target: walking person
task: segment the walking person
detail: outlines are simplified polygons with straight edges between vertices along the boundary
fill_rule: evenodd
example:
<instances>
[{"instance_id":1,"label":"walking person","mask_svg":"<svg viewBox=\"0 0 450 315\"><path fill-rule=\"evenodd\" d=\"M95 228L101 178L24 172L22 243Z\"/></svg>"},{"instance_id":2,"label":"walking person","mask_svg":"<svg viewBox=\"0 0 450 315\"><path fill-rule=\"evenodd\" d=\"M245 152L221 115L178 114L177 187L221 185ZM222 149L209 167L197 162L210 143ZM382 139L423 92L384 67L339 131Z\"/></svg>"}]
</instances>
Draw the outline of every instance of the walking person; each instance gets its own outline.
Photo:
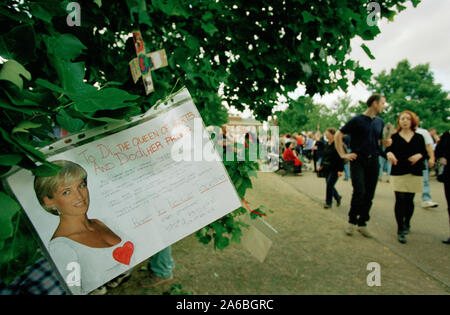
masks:
<instances>
[{"instance_id":1,"label":"walking person","mask_svg":"<svg viewBox=\"0 0 450 315\"><path fill-rule=\"evenodd\" d=\"M387 158L392 164L391 176L393 189L395 193L395 215L398 228L397 227L398 242L406 244L406 236L410 231L410 223L414 210L414 199L415 193L421 193L423 188L422 181L422 172L425 168L425 161L428 156L423 136L415 132L418 126L419 120L416 114L408 110L401 112L397 120L398 132L392 136L392 145L387 148Z\"/></svg>"},{"instance_id":2,"label":"walking person","mask_svg":"<svg viewBox=\"0 0 450 315\"><path fill-rule=\"evenodd\" d=\"M437 132L436 128L432 127L427 130L432 138L433 142L433 150L436 150L437 144L440 140L440 138Z\"/></svg>"},{"instance_id":3,"label":"walking person","mask_svg":"<svg viewBox=\"0 0 450 315\"><path fill-rule=\"evenodd\" d=\"M344 148L347 153L351 153L350 142L350 137L351 136L347 135L343 137ZM349 177L350 179L349 161L344 160L344 181L348 181Z\"/></svg>"},{"instance_id":4,"label":"walking person","mask_svg":"<svg viewBox=\"0 0 450 315\"><path fill-rule=\"evenodd\" d=\"M313 134L312 132L308 132L307 135L307 137L305 141L305 148L304 152L306 157L307 158L309 163L311 162L313 158L312 154L314 145Z\"/></svg>"},{"instance_id":5,"label":"walking person","mask_svg":"<svg viewBox=\"0 0 450 315\"><path fill-rule=\"evenodd\" d=\"M318 171L324 171L326 182L326 200L324 208L327 209L332 207L332 202L333 198L335 199L338 207L340 206L342 197L340 196L335 187L335 185L339 177L342 176L344 168L344 162L339 155L336 150L334 143L334 139L336 132L336 128L330 128L326 129L325 133L325 137L328 141L328 143L324 143L323 154L323 159Z\"/></svg>"},{"instance_id":6,"label":"walking person","mask_svg":"<svg viewBox=\"0 0 450 315\"><path fill-rule=\"evenodd\" d=\"M347 235L353 235L356 226L358 226L358 230L364 237L372 237L367 228L367 223L370 218L369 214L377 183L379 167L378 156L386 154L381 149L380 145L381 141L386 147L390 145L390 139L382 140L382 136L384 125L384 121L380 118L376 116L384 110L385 98L379 94L374 94L366 101L367 109L362 113L350 119L335 135L335 143L336 149L341 158L349 160L353 190L348 225L344 230ZM350 146L353 153L345 153L342 137L348 134L350 135Z\"/></svg>"},{"instance_id":7,"label":"walking person","mask_svg":"<svg viewBox=\"0 0 450 315\"><path fill-rule=\"evenodd\" d=\"M295 149L298 154L299 157L302 156L303 144L303 140L302 136L297 133L294 133L294 138L296 142L296 145Z\"/></svg>"},{"instance_id":8,"label":"walking person","mask_svg":"<svg viewBox=\"0 0 450 315\"><path fill-rule=\"evenodd\" d=\"M379 165L380 163L379 172L378 181L382 182L383 172L386 172L387 177L386 182L389 183L390 179L391 170L392 164L386 159L382 156L379 156Z\"/></svg>"},{"instance_id":9,"label":"walking person","mask_svg":"<svg viewBox=\"0 0 450 315\"><path fill-rule=\"evenodd\" d=\"M436 147L436 156L439 160L439 164L444 166L443 172L438 172L438 181L442 182L444 183L444 187L447 204L449 219L450 224L450 164L449 166L450 158L450 132L446 131L442 136ZM450 236L448 239L443 241L444 244L450 245Z\"/></svg>"},{"instance_id":10,"label":"walking person","mask_svg":"<svg viewBox=\"0 0 450 315\"><path fill-rule=\"evenodd\" d=\"M417 128L416 133L417 133L423 136L425 142L426 148L429 158L425 162L425 168L423 171L423 184L422 203L422 207L426 209L429 208L433 208L438 207L438 203L437 203L432 200L430 187L429 182L429 178L430 170L433 169L435 163L434 148L433 149L434 144L433 139L428 130L421 128Z\"/></svg>"},{"instance_id":11,"label":"walking person","mask_svg":"<svg viewBox=\"0 0 450 315\"><path fill-rule=\"evenodd\" d=\"M320 131L317 131L314 137L315 141L313 151L314 168L314 172L317 172L318 168L321 165L323 156L323 152L324 140Z\"/></svg>"},{"instance_id":12,"label":"walking person","mask_svg":"<svg viewBox=\"0 0 450 315\"><path fill-rule=\"evenodd\" d=\"M175 266L173 258L171 254L171 246L168 247L153 255L148 261L146 266L141 267L140 271L147 271L149 272L148 276L139 281L140 286L145 289L152 288L173 280L173 270Z\"/></svg>"},{"instance_id":13,"label":"walking person","mask_svg":"<svg viewBox=\"0 0 450 315\"><path fill-rule=\"evenodd\" d=\"M439 143L440 139L439 134L438 136L436 128L432 127L427 130L432 138L433 142L432 147L433 151L436 151L437 145ZM437 166L435 162L434 171L434 176L437 176L438 172L438 164ZM430 169L430 175L431 177L431 173L432 169Z\"/></svg>"},{"instance_id":14,"label":"walking person","mask_svg":"<svg viewBox=\"0 0 450 315\"><path fill-rule=\"evenodd\" d=\"M379 174L379 179L377 179L381 182L382 181L383 171L385 171L387 175L387 177L386 182L389 183L390 179L391 169L392 165L385 157L380 155L379 158L380 169ZM393 133L396 132L395 128L389 121L385 126L383 130L383 139L390 139ZM386 148L382 146L383 151L385 152Z\"/></svg>"}]
</instances>

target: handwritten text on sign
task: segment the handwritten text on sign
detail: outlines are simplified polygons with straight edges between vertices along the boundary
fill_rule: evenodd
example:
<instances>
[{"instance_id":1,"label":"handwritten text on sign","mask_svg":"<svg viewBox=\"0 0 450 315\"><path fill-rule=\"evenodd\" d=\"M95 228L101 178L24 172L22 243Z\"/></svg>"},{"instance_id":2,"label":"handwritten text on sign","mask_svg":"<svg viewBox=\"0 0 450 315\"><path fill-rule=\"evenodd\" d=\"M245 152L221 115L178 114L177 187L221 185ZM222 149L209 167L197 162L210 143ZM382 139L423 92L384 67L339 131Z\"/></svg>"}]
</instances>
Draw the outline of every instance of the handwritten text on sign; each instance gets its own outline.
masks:
<instances>
[{"instance_id":1,"label":"handwritten text on sign","mask_svg":"<svg viewBox=\"0 0 450 315\"><path fill-rule=\"evenodd\" d=\"M186 135L181 132L172 135L169 131L178 126L196 118L192 112L188 112L172 122L169 126L165 125L158 130L152 130L140 136L136 136L131 139L111 147L101 143L97 144L97 152L91 152L87 149L81 152L81 154L86 163L93 164L96 176L100 172L108 171L113 169L118 165L124 165L130 161L147 157L168 146L169 146Z\"/></svg>"}]
</instances>

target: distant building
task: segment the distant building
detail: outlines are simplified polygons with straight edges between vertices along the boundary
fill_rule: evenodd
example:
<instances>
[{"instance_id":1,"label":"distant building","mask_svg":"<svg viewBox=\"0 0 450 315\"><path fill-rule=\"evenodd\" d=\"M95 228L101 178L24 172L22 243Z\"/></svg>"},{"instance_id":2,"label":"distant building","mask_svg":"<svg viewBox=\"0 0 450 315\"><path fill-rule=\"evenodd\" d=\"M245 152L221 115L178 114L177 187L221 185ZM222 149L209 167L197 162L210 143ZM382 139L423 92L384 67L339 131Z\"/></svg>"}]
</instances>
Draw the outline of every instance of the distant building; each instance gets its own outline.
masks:
<instances>
[{"instance_id":1,"label":"distant building","mask_svg":"<svg viewBox=\"0 0 450 315\"><path fill-rule=\"evenodd\" d=\"M263 128L263 123L251 118L243 118L239 116L229 116L226 124L227 128L227 133L229 133L229 136L236 141L242 143L244 142L244 137L247 132L251 132L255 134L258 131L259 127Z\"/></svg>"}]
</instances>

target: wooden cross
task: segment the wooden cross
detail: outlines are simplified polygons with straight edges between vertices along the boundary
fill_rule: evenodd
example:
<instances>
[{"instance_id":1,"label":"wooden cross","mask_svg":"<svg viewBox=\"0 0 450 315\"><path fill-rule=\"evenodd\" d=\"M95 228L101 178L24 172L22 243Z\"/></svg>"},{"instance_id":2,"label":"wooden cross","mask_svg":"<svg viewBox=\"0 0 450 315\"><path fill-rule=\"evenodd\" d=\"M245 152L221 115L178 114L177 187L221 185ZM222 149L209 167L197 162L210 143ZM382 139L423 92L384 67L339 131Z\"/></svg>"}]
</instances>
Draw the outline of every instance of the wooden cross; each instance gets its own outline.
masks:
<instances>
[{"instance_id":1,"label":"wooden cross","mask_svg":"<svg viewBox=\"0 0 450 315\"><path fill-rule=\"evenodd\" d=\"M142 76L146 93L147 95L154 91L154 87L151 74L151 71L164 67L168 65L167 57L164 49L160 50L150 53L146 54L145 49L144 42L142 38L141 32L138 30L132 31L137 57L131 60L129 64L134 83Z\"/></svg>"}]
</instances>

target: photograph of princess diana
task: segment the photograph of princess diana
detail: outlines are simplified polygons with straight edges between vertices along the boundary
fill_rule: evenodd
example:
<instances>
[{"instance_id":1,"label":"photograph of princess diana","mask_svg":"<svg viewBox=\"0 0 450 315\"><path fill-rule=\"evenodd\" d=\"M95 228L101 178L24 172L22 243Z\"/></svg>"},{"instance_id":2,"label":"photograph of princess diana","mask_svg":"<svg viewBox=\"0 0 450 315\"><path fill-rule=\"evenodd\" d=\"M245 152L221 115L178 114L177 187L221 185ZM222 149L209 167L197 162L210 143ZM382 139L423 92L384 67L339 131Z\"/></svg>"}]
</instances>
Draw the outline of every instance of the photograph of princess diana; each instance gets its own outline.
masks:
<instances>
[{"instance_id":1,"label":"photograph of princess diana","mask_svg":"<svg viewBox=\"0 0 450 315\"><path fill-rule=\"evenodd\" d=\"M69 274L68 265L74 261L80 265L80 284L70 286L71 291L76 294L86 294L112 278L125 271L133 258L134 245L113 223L88 216L88 212L90 204L90 195L87 183L88 175L85 169L78 164L67 160L58 160L51 163L62 167L55 176L34 178L34 191L43 210L59 218L59 224L46 245L52 258L61 274L66 278ZM120 250L125 246L128 250L128 255L120 255Z\"/></svg>"}]
</instances>

